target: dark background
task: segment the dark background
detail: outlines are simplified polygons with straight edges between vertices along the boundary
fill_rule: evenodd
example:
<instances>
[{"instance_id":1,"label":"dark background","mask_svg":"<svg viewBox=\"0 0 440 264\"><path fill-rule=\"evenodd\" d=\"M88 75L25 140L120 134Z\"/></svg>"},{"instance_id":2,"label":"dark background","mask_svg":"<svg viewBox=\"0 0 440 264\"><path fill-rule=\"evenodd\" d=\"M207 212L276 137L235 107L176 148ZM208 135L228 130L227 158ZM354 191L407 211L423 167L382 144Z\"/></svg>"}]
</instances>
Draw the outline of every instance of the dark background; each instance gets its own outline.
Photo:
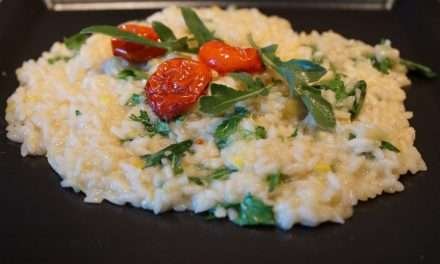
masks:
<instances>
[{"instance_id":1,"label":"dark background","mask_svg":"<svg viewBox=\"0 0 440 264\"><path fill-rule=\"evenodd\" d=\"M440 134L439 79L431 81L416 78L408 91L407 108L416 113L411 123L417 130L416 144L428 165L430 171L419 173L415 176L407 175L402 177L406 190L401 194L384 196L356 206L354 216L343 225L325 223L317 228L296 227L287 232L271 228L247 229L238 227L226 221L207 221L190 213L168 213L158 216L146 211L125 206L121 207L107 203L96 205L83 203L81 195L59 186L59 179L43 157L20 158L19 145L6 140L4 113L7 98L17 86L14 70L26 59L36 58L54 42L91 24L116 24L130 19L146 17L152 11L72 12L60 13L48 12L40 2L35 0L4 0L0 5L0 202L0 263L131 263L290 263L396 263L440 263L439 251L440 247L440 151L438 138ZM408 1L400 0L391 11L362 11L287 9L264 9L265 13L281 15L292 20L294 29L308 31L315 29L321 31L332 29L348 37L360 39L372 44L376 43L383 37L389 37L404 57L424 63L439 71L440 5L437 1Z\"/></svg>"}]
</instances>

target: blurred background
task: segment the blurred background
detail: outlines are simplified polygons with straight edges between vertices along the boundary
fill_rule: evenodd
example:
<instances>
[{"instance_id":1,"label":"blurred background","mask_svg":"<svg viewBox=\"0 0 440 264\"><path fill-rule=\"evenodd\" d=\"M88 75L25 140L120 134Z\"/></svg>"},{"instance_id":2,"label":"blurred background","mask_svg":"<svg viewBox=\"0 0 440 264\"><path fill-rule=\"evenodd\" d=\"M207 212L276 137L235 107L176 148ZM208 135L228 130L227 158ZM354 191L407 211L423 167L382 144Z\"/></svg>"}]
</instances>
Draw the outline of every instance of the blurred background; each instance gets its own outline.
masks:
<instances>
[{"instance_id":1,"label":"blurred background","mask_svg":"<svg viewBox=\"0 0 440 264\"><path fill-rule=\"evenodd\" d=\"M121 9L147 9L162 8L168 5L190 5L194 6L209 5L223 5L223 6L232 4L238 6L254 6L261 7L276 6L294 8L322 8L351 9L365 9L370 10L391 9L395 0L273 0L269 1L265 0L240 0L236 1L232 0L217 1L213 0L201 1L184 0L178 1L167 0L163 1L141 0L131 0L127 1L117 0L45 0L46 5L51 9L60 11L67 10L108 10L112 9L116 10Z\"/></svg>"}]
</instances>

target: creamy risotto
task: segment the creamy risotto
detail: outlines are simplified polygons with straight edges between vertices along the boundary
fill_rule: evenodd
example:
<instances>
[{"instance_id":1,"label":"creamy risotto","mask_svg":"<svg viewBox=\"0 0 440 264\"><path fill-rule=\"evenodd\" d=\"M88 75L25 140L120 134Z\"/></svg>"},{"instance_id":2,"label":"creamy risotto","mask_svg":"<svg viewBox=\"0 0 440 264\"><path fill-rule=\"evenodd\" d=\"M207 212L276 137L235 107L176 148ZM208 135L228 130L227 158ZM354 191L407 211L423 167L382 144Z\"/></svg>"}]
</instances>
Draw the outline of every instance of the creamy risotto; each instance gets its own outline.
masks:
<instances>
[{"instance_id":1,"label":"creamy risotto","mask_svg":"<svg viewBox=\"0 0 440 264\"><path fill-rule=\"evenodd\" d=\"M399 180L400 175L428 169L414 145L415 131L407 121L414 115L404 108L405 92L404 87L410 85L405 64L400 62L399 53L387 40L373 46L330 32L295 33L287 20L274 16L265 16L256 9L222 9L213 7L195 10L207 28L228 45L243 48L261 48L259 54L266 66L263 71L252 74L221 74L213 69L211 84L194 105L178 116L165 120L152 108L144 89L148 80L165 61L181 57L198 61L197 53L173 50L142 63L134 64L112 53L111 36L93 33L81 46L57 42L38 59L25 62L17 71L19 86L8 100L6 114L8 139L21 143L21 155L45 155L51 165L62 178L61 185L85 193L85 202L98 203L107 200L120 206L127 203L159 213L169 210L202 212L216 218L226 218L240 225L275 225L287 230L297 223L312 226L328 221L342 223L352 215L354 205L384 193L400 192L405 188ZM170 7L134 24L149 25L158 20L170 28L177 38L187 36L194 41L178 7ZM245 96L250 91L257 91L242 100L236 99L221 111L212 110L218 101L227 98L226 93L241 92ZM295 59L299 66L293 85L279 69L291 59ZM317 66L318 77L302 68L303 64ZM276 52L263 48L277 43ZM225 94L214 97L223 90Z\"/></svg>"}]
</instances>

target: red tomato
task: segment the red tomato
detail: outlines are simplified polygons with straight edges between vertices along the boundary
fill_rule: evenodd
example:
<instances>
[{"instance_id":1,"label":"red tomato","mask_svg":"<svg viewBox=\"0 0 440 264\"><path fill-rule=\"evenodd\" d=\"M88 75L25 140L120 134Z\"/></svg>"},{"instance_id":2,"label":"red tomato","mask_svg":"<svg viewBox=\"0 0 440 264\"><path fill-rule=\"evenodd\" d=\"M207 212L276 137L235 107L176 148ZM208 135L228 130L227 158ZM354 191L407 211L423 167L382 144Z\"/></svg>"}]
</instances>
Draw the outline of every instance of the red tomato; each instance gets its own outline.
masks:
<instances>
[{"instance_id":1,"label":"red tomato","mask_svg":"<svg viewBox=\"0 0 440 264\"><path fill-rule=\"evenodd\" d=\"M159 57L165 54L167 50L160 48L152 47L148 47L143 45L122 40L115 38L113 38L111 42L114 56L122 57L128 61L134 63L138 63L145 62L152 58ZM151 40L158 41L159 38L155 31L150 27L141 25L133 24L124 24L118 27L121 28L119 29L129 32L137 34L137 35Z\"/></svg>"},{"instance_id":2,"label":"red tomato","mask_svg":"<svg viewBox=\"0 0 440 264\"><path fill-rule=\"evenodd\" d=\"M145 89L149 104L161 119L170 120L189 110L197 101L197 100L205 91L212 78L210 69L202 63L191 59L179 58L174 58L160 64L154 74L149 78Z\"/></svg>"},{"instance_id":3,"label":"red tomato","mask_svg":"<svg viewBox=\"0 0 440 264\"><path fill-rule=\"evenodd\" d=\"M212 40L202 45L199 51L199 59L204 63L221 74L238 71L244 71L250 73L263 72L263 65L257 50L253 48L248 48L244 49L231 46L219 40Z\"/></svg>"}]
</instances>

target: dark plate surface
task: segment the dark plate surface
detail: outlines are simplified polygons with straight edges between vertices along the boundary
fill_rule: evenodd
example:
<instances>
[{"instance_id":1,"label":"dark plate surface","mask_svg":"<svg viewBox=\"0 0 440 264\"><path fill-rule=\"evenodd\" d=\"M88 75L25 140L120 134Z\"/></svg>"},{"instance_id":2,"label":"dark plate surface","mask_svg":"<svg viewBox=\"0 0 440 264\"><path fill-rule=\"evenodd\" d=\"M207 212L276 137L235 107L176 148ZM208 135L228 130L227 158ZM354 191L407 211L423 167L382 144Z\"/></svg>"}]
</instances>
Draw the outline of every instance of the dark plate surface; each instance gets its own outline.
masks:
<instances>
[{"instance_id":1,"label":"dark plate surface","mask_svg":"<svg viewBox=\"0 0 440 264\"><path fill-rule=\"evenodd\" d=\"M4 113L7 98L17 86L14 70L25 60L37 57L55 41L90 24L115 24L126 20L144 17L150 13L145 11L80 12L60 13L47 12L39 1L5 0L0 5L0 202L2 206L0 217L0 263L263 263L396 263L439 263L440 231L440 151L438 138L440 134L440 80L429 81L416 78L408 91L407 108L416 113L410 123L418 130L416 143L430 169L415 176L406 175L402 178L406 189L402 194L384 196L356 206L354 216L344 225L324 224L316 228L296 227L287 232L271 228L249 229L241 228L225 221L205 221L202 217L187 213L168 213L158 216L146 211L125 206L121 207L107 203L96 205L83 203L81 195L59 186L59 178L43 157L20 158L19 145L6 140ZM440 70L438 51L440 44L440 5L434 1L399 1L392 12L265 9L265 13L281 15L292 20L295 30L325 30L332 29L349 37L360 39L372 44L384 37L391 38L404 57L420 61Z\"/></svg>"}]
</instances>

